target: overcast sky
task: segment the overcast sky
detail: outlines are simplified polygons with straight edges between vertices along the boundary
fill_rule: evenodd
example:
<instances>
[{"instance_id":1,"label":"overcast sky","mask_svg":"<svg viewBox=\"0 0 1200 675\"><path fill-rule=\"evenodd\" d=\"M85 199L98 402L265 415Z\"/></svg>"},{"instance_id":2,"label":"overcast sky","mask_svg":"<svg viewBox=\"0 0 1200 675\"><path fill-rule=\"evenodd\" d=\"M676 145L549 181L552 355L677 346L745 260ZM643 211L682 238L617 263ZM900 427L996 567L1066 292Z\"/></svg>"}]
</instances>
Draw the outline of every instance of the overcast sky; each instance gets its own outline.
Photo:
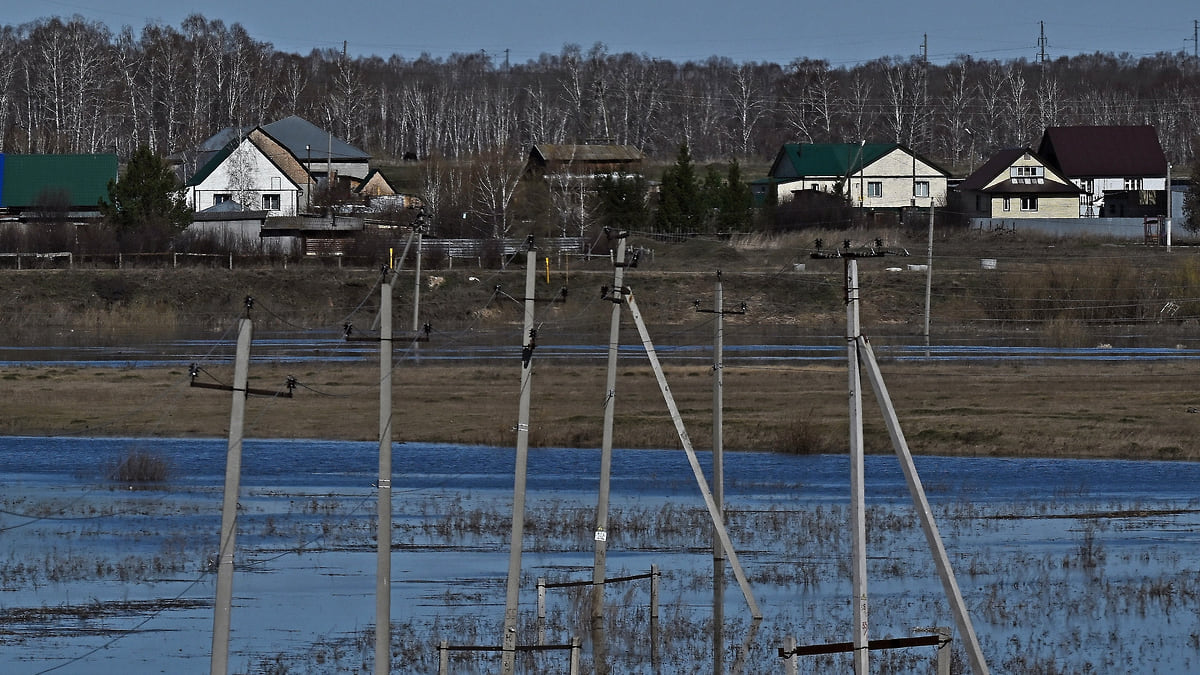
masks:
<instances>
[{"instance_id":1,"label":"overcast sky","mask_svg":"<svg viewBox=\"0 0 1200 675\"><path fill-rule=\"evenodd\" d=\"M345 40L351 56L395 54L411 60L425 53L438 58L457 53L486 51L499 65L506 55L514 64L532 60L544 53L558 54L568 42L587 49L601 41L611 53L629 52L680 62L722 55L737 62L766 61L785 64L798 57L824 59L836 66L850 66L884 56L919 56L927 39L929 59L943 64L961 53L988 60L1036 59L1042 22L1049 58L1095 52L1129 53L1136 57L1161 52L1193 51L1193 21L1200 18L1200 4L1193 0L1104 0L1047 2L1014 0L999 4L943 0L782 1L682 0L463 0L413 2L386 0L379 2L212 0L197 5L159 0L0 0L0 22L16 25L51 16L80 16L102 22L115 32L126 25L139 30L149 21L178 27L187 14L199 11L208 19L240 24L256 39L271 43L278 50L306 54L314 48L340 50Z\"/></svg>"}]
</instances>

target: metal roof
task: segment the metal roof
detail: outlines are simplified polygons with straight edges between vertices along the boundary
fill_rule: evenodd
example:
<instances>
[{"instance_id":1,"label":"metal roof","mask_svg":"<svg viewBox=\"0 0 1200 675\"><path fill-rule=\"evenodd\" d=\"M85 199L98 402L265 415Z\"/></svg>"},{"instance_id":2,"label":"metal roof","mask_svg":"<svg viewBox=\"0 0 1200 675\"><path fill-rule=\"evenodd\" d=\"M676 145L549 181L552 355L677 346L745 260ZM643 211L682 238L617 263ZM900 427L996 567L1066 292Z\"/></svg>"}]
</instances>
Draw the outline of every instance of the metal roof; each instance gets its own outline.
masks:
<instances>
[{"instance_id":1,"label":"metal roof","mask_svg":"<svg viewBox=\"0 0 1200 675\"><path fill-rule=\"evenodd\" d=\"M637 148L629 145L573 144L538 144L533 146L531 153L540 156L544 161L571 162L632 162L644 160L644 154Z\"/></svg>"},{"instance_id":2,"label":"metal roof","mask_svg":"<svg viewBox=\"0 0 1200 675\"><path fill-rule=\"evenodd\" d=\"M298 160L307 161L310 155L313 161L331 159L335 161L367 161L371 156L362 150L347 143L299 116L292 116L261 126L265 131L295 156Z\"/></svg>"},{"instance_id":3,"label":"metal roof","mask_svg":"<svg viewBox=\"0 0 1200 675\"><path fill-rule=\"evenodd\" d=\"M1067 176L1074 178L1101 177L1166 177L1167 162L1154 127L1149 125L1135 126L1079 126L1046 128L1037 152L1055 165Z\"/></svg>"},{"instance_id":4,"label":"metal roof","mask_svg":"<svg viewBox=\"0 0 1200 675\"><path fill-rule=\"evenodd\" d=\"M107 183L118 178L118 160L116 154L30 155L0 154L0 169L3 173L0 189L0 207L27 207L36 205L40 196L49 191L63 190L68 196L69 205L95 207L102 197L107 197Z\"/></svg>"},{"instance_id":5,"label":"metal roof","mask_svg":"<svg viewBox=\"0 0 1200 675\"><path fill-rule=\"evenodd\" d=\"M949 174L932 162L899 143L831 143L799 144L793 143L784 145L780 150L768 174L774 178L843 177L861 171L888 154L898 149L917 158L944 175Z\"/></svg>"}]
</instances>

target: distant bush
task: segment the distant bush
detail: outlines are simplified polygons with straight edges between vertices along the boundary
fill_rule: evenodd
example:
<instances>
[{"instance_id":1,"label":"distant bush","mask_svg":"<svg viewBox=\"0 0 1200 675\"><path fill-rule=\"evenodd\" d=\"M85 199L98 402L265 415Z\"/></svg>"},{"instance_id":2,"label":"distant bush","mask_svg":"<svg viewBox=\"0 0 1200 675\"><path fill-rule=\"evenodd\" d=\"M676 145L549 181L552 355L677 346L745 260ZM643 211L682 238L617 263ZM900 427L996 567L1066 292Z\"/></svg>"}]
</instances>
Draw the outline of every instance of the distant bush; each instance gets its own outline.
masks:
<instances>
[{"instance_id":1,"label":"distant bush","mask_svg":"<svg viewBox=\"0 0 1200 675\"><path fill-rule=\"evenodd\" d=\"M171 475L171 467L168 461L154 453L142 450L132 449L108 468L107 476L109 480L125 483L154 483L167 481Z\"/></svg>"}]
</instances>

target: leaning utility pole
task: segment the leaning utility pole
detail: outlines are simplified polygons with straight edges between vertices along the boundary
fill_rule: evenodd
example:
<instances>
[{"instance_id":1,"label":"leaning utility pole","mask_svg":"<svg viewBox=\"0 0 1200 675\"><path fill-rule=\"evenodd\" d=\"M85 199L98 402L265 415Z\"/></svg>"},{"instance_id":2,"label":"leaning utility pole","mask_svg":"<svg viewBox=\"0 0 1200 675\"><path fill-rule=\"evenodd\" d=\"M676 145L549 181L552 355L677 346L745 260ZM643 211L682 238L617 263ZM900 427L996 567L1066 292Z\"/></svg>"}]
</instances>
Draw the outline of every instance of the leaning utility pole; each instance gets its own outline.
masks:
<instances>
[{"instance_id":1,"label":"leaning utility pole","mask_svg":"<svg viewBox=\"0 0 1200 675\"><path fill-rule=\"evenodd\" d=\"M515 465L514 492L509 564L506 588L506 600L502 650L502 674L512 675L514 671L517 642L518 616L518 606L525 511L526 483L531 397L532 356L535 346L534 312L536 287L536 251L531 234L527 241L526 286L524 302L524 343L522 351L522 368L520 382L520 396Z\"/></svg>"},{"instance_id":2,"label":"leaning utility pole","mask_svg":"<svg viewBox=\"0 0 1200 675\"><path fill-rule=\"evenodd\" d=\"M252 322L248 316L239 320L239 334L235 359L235 365L223 501L221 532L218 555L218 569L211 657L211 675L226 675L228 662L235 546L237 523L237 505L240 488L240 473L245 407L247 393L249 355L252 336Z\"/></svg>"},{"instance_id":3,"label":"leaning utility pole","mask_svg":"<svg viewBox=\"0 0 1200 675\"><path fill-rule=\"evenodd\" d=\"M602 440L602 450L599 474L599 488L594 536L595 550L591 597L590 621L596 675L605 675L609 672L606 656L604 616L604 596L605 592L607 531L615 407L616 374L619 345L621 305L624 297L622 292L627 242L627 232L616 233L617 245L614 261L613 287L610 297L613 304L610 323L610 332Z\"/></svg>"}]
</instances>

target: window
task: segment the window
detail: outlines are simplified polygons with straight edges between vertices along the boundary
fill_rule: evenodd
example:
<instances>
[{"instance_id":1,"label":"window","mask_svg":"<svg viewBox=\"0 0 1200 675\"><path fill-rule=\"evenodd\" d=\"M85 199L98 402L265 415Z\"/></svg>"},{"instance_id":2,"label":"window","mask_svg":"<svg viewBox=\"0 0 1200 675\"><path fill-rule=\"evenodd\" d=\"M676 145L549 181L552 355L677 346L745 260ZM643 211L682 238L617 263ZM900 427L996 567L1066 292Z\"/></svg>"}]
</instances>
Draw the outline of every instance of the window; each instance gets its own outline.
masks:
<instances>
[{"instance_id":1,"label":"window","mask_svg":"<svg viewBox=\"0 0 1200 675\"><path fill-rule=\"evenodd\" d=\"M1031 178L1044 176L1044 167L1040 166L1015 166L1010 168L1010 177L1027 177Z\"/></svg>"},{"instance_id":2,"label":"window","mask_svg":"<svg viewBox=\"0 0 1200 675\"><path fill-rule=\"evenodd\" d=\"M867 183L867 196L871 198L878 198L882 197L882 182L876 181L871 181Z\"/></svg>"},{"instance_id":3,"label":"window","mask_svg":"<svg viewBox=\"0 0 1200 675\"><path fill-rule=\"evenodd\" d=\"M1010 211L1010 198L1006 196L1002 200L1002 207L1003 211Z\"/></svg>"},{"instance_id":4,"label":"window","mask_svg":"<svg viewBox=\"0 0 1200 675\"><path fill-rule=\"evenodd\" d=\"M213 204L216 205L231 201L232 197L231 193L218 193L213 195Z\"/></svg>"},{"instance_id":5,"label":"window","mask_svg":"<svg viewBox=\"0 0 1200 675\"><path fill-rule=\"evenodd\" d=\"M262 206L263 210L273 211L277 211L281 210L281 196L278 194L262 194Z\"/></svg>"},{"instance_id":6,"label":"window","mask_svg":"<svg viewBox=\"0 0 1200 675\"><path fill-rule=\"evenodd\" d=\"M1038 211L1038 198L1035 196L1023 196L1021 199L1021 211Z\"/></svg>"},{"instance_id":7,"label":"window","mask_svg":"<svg viewBox=\"0 0 1200 675\"><path fill-rule=\"evenodd\" d=\"M928 181L916 181L914 184L914 197L925 198L929 197L930 185Z\"/></svg>"},{"instance_id":8,"label":"window","mask_svg":"<svg viewBox=\"0 0 1200 675\"><path fill-rule=\"evenodd\" d=\"M1127 191L1137 191L1142 189L1142 178L1124 178L1124 189Z\"/></svg>"}]
</instances>

